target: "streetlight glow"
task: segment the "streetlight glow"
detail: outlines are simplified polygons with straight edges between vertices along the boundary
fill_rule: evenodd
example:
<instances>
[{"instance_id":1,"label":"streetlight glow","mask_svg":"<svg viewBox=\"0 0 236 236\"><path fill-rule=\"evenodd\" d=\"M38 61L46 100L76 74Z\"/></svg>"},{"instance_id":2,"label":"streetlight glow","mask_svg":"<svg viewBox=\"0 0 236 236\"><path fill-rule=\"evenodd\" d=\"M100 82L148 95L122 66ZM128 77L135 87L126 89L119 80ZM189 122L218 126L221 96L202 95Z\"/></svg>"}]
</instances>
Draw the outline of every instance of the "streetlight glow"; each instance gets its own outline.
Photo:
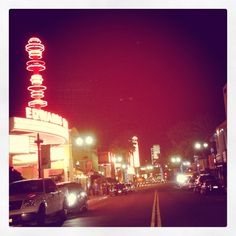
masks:
<instances>
[{"instance_id":1,"label":"streetlight glow","mask_svg":"<svg viewBox=\"0 0 236 236\"><path fill-rule=\"evenodd\" d=\"M176 162L179 163L180 163L181 159L180 157L176 157Z\"/></svg>"},{"instance_id":2,"label":"streetlight glow","mask_svg":"<svg viewBox=\"0 0 236 236\"><path fill-rule=\"evenodd\" d=\"M80 137L79 136L76 140L76 144L79 146L82 146L84 144L84 140Z\"/></svg>"},{"instance_id":3,"label":"streetlight glow","mask_svg":"<svg viewBox=\"0 0 236 236\"><path fill-rule=\"evenodd\" d=\"M122 164L122 169L126 169L127 165L126 167L126 164Z\"/></svg>"},{"instance_id":4,"label":"streetlight glow","mask_svg":"<svg viewBox=\"0 0 236 236\"><path fill-rule=\"evenodd\" d=\"M85 143L88 145L92 145L94 141L93 137L89 136L88 135L85 139Z\"/></svg>"},{"instance_id":5,"label":"streetlight glow","mask_svg":"<svg viewBox=\"0 0 236 236\"><path fill-rule=\"evenodd\" d=\"M201 144L197 142L196 144L195 142L195 147L194 145L195 149L201 149Z\"/></svg>"},{"instance_id":6,"label":"streetlight glow","mask_svg":"<svg viewBox=\"0 0 236 236\"><path fill-rule=\"evenodd\" d=\"M118 156L116 159L117 162L121 162L122 161L122 157Z\"/></svg>"},{"instance_id":7,"label":"streetlight glow","mask_svg":"<svg viewBox=\"0 0 236 236\"><path fill-rule=\"evenodd\" d=\"M205 149L206 148L208 147L208 143L204 143L203 145Z\"/></svg>"}]
</instances>

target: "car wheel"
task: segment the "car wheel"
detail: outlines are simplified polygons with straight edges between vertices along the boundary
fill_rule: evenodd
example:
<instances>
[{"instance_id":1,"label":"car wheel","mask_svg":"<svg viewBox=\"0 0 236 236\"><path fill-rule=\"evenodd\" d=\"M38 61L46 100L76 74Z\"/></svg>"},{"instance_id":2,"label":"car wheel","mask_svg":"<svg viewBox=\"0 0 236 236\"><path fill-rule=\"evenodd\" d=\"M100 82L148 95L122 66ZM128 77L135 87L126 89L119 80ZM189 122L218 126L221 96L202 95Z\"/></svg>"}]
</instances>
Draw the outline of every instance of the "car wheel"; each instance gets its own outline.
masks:
<instances>
[{"instance_id":1,"label":"car wheel","mask_svg":"<svg viewBox=\"0 0 236 236\"><path fill-rule=\"evenodd\" d=\"M68 213L68 208L66 202L64 202L63 205L63 209L59 211L58 216L57 214L58 218L58 221L61 227L62 224L63 226L64 221L67 219Z\"/></svg>"},{"instance_id":2,"label":"car wheel","mask_svg":"<svg viewBox=\"0 0 236 236\"><path fill-rule=\"evenodd\" d=\"M41 204L38 211L37 216L37 225L39 226L43 226L45 225L46 213L46 209L44 204Z\"/></svg>"}]
</instances>

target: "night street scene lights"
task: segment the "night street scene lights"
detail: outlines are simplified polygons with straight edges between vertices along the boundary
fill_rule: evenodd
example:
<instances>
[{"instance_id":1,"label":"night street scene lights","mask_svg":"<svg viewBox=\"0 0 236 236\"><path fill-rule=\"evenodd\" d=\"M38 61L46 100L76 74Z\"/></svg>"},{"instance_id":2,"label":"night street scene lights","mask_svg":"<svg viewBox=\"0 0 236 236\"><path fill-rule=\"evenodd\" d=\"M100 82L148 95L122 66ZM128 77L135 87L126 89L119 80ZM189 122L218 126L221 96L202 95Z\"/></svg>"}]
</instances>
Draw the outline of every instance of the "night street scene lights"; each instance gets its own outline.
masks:
<instances>
[{"instance_id":1,"label":"night street scene lights","mask_svg":"<svg viewBox=\"0 0 236 236\"><path fill-rule=\"evenodd\" d=\"M171 160L172 163L180 163L181 162L181 158L177 156L178 157L172 157Z\"/></svg>"},{"instance_id":2,"label":"night street scene lights","mask_svg":"<svg viewBox=\"0 0 236 236\"><path fill-rule=\"evenodd\" d=\"M126 172L128 165L124 162L124 158L121 156L118 155L111 158L113 159L111 160L114 168L115 174L115 179L119 181L120 182L126 182Z\"/></svg>"},{"instance_id":3,"label":"night street scene lights","mask_svg":"<svg viewBox=\"0 0 236 236\"><path fill-rule=\"evenodd\" d=\"M87 137L82 138L84 137L80 137L76 138L76 139L75 141L78 146L90 146L94 144L95 143L95 139L91 136L85 136Z\"/></svg>"},{"instance_id":4,"label":"night street scene lights","mask_svg":"<svg viewBox=\"0 0 236 236\"><path fill-rule=\"evenodd\" d=\"M177 172L178 170L179 169L182 173L189 169L190 165L191 167L191 163L190 161L186 161L182 160L182 158L178 156L174 157L171 157L171 162L174 166L174 171Z\"/></svg>"},{"instance_id":5,"label":"night street scene lights","mask_svg":"<svg viewBox=\"0 0 236 236\"><path fill-rule=\"evenodd\" d=\"M207 148L208 147L208 143L204 142L204 143L197 142L194 144L194 148L197 150L199 150L203 148Z\"/></svg>"},{"instance_id":6,"label":"night street scene lights","mask_svg":"<svg viewBox=\"0 0 236 236\"><path fill-rule=\"evenodd\" d=\"M207 158L209 150L208 151L208 146L209 146L207 142L198 142L194 143L194 161L196 168L197 172L200 173L201 171L201 169L208 169L208 163Z\"/></svg>"}]
</instances>

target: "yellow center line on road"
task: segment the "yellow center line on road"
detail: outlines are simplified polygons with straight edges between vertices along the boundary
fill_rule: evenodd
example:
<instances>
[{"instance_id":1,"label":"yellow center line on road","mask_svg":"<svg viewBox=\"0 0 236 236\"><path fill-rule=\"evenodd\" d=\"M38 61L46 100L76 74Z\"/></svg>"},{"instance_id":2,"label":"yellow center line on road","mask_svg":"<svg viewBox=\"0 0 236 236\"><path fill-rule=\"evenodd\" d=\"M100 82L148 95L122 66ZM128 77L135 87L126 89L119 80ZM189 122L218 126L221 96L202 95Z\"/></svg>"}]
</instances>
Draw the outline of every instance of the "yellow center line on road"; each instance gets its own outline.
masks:
<instances>
[{"instance_id":1,"label":"yellow center line on road","mask_svg":"<svg viewBox=\"0 0 236 236\"><path fill-rule=\"evenodd\" d=\"M161 218L160 211L159 202L159 198L157 192L158 191L155 191L154 198L153 206L152 211L151 226L152 227L161 227Z\"/></svg>"},{"instance_id":2,"label":"yellow center line on road","mask_svg":"<svg viewBox=\"0 0 236 236\"><path fill-rule=\"evenodd\" d=\"M156 203L157 191L155 191L154 198L153 206L152 211L151 226L151 227L155 227L155 217L156 213L155 215L156 209L155 211L156 207Z\"/></svg>"},{"instance_id":3,"label":"yellow center line on road","mask_svg":"<svg viewBox=\"0 0 236 236\"><path fill-rule=\"evenodd\" d=\"M156 196L156 202L157 216L157 227L161 227L162 226L161 223L161 217L160 213L159 198L157 193Z\"/></svg>"}]
</instances>

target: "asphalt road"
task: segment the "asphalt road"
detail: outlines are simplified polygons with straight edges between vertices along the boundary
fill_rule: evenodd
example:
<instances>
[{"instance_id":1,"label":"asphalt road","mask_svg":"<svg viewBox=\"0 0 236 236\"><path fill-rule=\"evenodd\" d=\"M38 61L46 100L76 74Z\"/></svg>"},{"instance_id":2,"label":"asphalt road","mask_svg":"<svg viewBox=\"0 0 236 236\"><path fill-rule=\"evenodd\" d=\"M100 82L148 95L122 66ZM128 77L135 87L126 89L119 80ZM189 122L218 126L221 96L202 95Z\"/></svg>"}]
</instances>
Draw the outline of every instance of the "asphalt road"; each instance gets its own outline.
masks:
<instances>
[{"instance_id":1,"label":"asphalt road","mask_svg":"<svg viewBox=\"0 0 236 236\"><path fill-rule=\"evenodd\" d=\"M67 227L151 227L222 227L226 226L227 214L226 199L226 195L216 195L204 196L185 190L181 190L170 184L160 184L142 188L129 194L119 196L103 198L99 200L90 202L88 212L77 215L71 216L66 220L62 226Z\"/></svg>"}]
</instances>

